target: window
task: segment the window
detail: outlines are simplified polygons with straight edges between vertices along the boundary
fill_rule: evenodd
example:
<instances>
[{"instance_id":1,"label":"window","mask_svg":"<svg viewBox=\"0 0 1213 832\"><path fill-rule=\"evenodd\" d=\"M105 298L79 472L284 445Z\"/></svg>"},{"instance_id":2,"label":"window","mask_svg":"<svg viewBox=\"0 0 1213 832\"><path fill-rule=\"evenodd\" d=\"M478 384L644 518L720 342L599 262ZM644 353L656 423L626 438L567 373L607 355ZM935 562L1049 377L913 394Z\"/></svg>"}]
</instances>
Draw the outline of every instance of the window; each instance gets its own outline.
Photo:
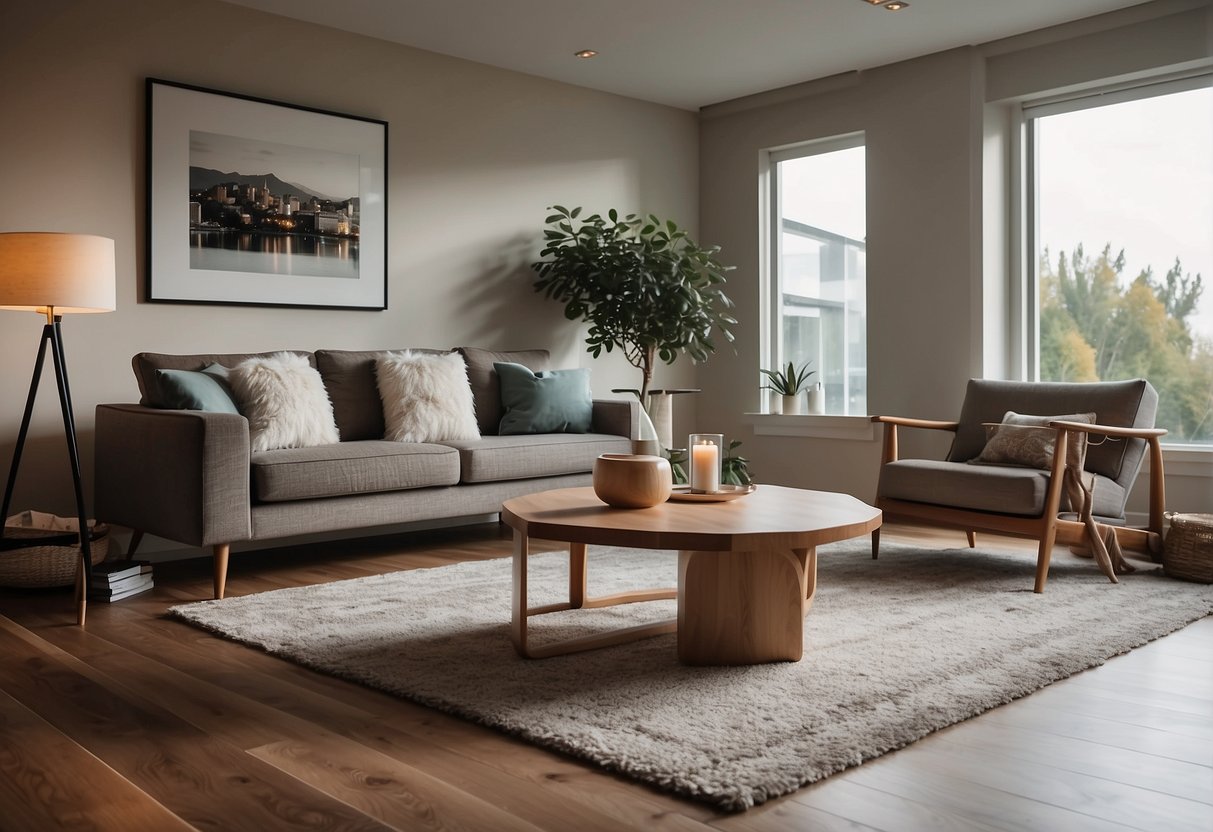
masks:
<instances>
[{"instance_id":1,"label":"window","mask_svg":"<svg viewBox=\"0 0 1213 832\"><path fill-rule=\"evenodd\" d=\"M764 367L808 364L815 374L810 381L823 383L824 413L835 415L866 415L866 239L865 152L861 134L770 152L771 253L768 266L767 342L764 352Z\"/></svg>"},{"instance_id":2,"label":"window","mask_svg":"<svg viewBox=\"0 0 1213 832\"><path fill-rule=\"evenodd\" d=\"M1030 307L1035 313L1028 341L1028 372L1041 380L1086 381L1146 377L1160 393L1157 426L1167 428L1169 443L1213 444L1213 296L1207 284L1213 273L1213 76L1201 77L1026 107L1029 176L1028 199L1034 271L1029 289Z\"/></svg>"}]
</instances>

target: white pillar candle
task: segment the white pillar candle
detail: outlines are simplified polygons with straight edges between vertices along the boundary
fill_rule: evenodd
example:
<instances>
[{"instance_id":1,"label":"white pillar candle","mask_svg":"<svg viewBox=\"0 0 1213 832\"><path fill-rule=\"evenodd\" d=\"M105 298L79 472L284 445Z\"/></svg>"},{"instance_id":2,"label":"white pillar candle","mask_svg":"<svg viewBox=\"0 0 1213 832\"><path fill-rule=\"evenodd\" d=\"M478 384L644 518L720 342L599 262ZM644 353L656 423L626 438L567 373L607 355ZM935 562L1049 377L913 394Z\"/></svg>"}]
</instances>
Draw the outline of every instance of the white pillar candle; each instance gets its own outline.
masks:
<instances>
[{"instance_id":1,"label":"white pillar candle","mask_svg":"<svg viewBox=\"0 0 1213 832\"><path fill-rule=\"evenodd\" d=\"M704 440L692 447L692 467L691 476L692 490L710 492L720 491L720 469L719 448L708 440Z\"/></svg>"}]
</instances>

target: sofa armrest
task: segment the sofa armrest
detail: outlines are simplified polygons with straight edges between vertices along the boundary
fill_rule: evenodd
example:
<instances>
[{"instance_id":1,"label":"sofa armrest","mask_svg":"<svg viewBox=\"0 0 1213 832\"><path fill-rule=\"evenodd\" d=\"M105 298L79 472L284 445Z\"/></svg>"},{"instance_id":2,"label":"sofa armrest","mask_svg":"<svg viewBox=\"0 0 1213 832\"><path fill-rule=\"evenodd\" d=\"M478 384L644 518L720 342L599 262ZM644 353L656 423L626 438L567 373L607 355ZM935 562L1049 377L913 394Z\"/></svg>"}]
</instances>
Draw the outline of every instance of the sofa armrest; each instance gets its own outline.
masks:
<instances>
[{"instance_id":1,"label":"sofa armrest","mask_svg":"<svg viewBox=\"0 0 1213 832\"><path fill-rule=\"evenodd\" d=\"M640 406L638 401L633 400L615 399L610 400L596 399L593 402L591 425L592 432L607 434L615 434L635 440L640 439Z\"/></svg>"},{"instance_id":2,"label":"sofa armrest","mask_svg":"<svg viewBox=\"0 0 1213 832\"><path fill-rule=\"evenodd\" d=\"M247 418L237 414L155 409L133 404L103 404L96 407L96 447L95 456L96 512L99 519L197 547L251 539L250 490L250 444Z\"/></svg>"}]
</instances>

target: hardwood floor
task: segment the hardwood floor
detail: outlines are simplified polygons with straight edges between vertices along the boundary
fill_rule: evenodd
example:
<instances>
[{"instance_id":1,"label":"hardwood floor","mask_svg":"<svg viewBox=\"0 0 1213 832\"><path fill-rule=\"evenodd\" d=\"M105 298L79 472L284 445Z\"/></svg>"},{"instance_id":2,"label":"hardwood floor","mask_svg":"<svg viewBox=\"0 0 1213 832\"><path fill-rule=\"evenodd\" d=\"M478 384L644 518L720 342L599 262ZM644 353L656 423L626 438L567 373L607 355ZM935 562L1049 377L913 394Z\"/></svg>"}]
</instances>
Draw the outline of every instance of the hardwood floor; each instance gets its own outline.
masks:
<instances>
[{"instance_id":1,"label":"hardwood floor","mask_svg":"<svg viewBox=\"0 0 1213 832\"><path fill-rule=\"evenodd\" d=\"M69 591L0 593L0 829L209 830L568 830L648 829L765 832L769 830L1213 830L1213 618L1207 618L1120 658L746 813L729 815L671 797L467 722L296 666L163 617L166 605L210 597L209 560L157 564L153 592L111 605L90 603L87 629L76 628ZM230 596L510 553L503 529L490 525L413 536L403 545L379 538L232 556L228 589ZM964 546L963 536L886 526L882 540ZM982 543L1023 549L1032 562L1035 543L984 538Z\"/></svg>"}]
</instances>

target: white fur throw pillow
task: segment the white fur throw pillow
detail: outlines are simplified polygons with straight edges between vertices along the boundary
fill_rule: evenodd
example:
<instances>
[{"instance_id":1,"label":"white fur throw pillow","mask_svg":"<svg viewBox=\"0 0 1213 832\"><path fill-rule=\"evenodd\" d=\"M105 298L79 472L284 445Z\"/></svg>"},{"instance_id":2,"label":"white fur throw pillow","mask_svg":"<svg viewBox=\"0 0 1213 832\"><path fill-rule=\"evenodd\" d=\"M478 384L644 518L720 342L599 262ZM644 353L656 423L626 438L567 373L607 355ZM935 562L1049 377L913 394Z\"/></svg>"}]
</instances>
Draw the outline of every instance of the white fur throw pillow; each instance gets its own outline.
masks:
<instances>
[{"instance_id":1,"label":"white fur throw pillow","mask_svg":"<svg viewBox=\"0 0 1213 832\"><path fill-rule=\"evenodd\" d=\"M332 407L320 375L304 356L283 351L270 356L246 359L231 370L228 379L240 412L249 419L251 448L253 452L284 448L310 447L340 442Z\"/></svg>"},{"instance_id":2,"label":"white fur throw pillow","mask_svg":"<svg viewBox=\"0 0 1213 832\"><path fill-rule=\"evenodd\" d=\"M383 403L386 439L404 442L431 442L478 439L480 435L475 415L473 398L463 357L455 352L439 355L416 353L406 350L376 359L377 386Z\"/></svg>"}]
</instances>

